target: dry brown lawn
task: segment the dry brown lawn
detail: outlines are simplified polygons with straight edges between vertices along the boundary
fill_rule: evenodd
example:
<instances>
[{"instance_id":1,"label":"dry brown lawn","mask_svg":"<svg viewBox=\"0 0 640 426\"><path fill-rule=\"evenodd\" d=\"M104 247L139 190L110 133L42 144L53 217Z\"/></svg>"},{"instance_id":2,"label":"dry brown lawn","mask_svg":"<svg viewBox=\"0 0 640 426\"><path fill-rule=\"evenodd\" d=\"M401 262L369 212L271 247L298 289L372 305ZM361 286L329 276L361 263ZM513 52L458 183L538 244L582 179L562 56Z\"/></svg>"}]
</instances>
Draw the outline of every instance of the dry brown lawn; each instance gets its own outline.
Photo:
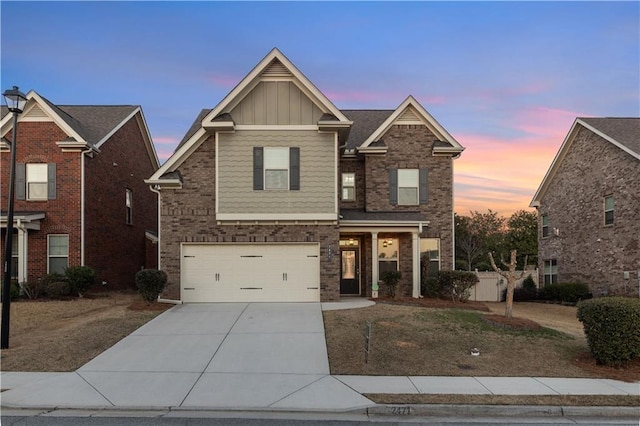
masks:
<instances>
[{"instance_id":1,"label":"dry brown lawn","mask_svg":"<svg viewBox=\"0 0 640 426\"><path fill-rule=\"evenodd\" d=\"M0 366L2 371L42 371L47 372L62 371L74 371L171 306L158 304L148 307L137 293L104 293L89 295L83 298L60 301L56 300L16 301L11 303L10 312L10 334L9 349L1 351Z\"/></svg>"},{"instance_id":2,"label":"dry brown lawn","mask_svg":"<svg viewBox=\"0 0 640 426\"><path fill-rule=\"evenodd\" d=\"M640 380L640 360L620 369L597 366L589 354L581 324L575 317L575 307L547 304L515 303L514 315L543 325L537 330L516 330L482 321L487 312L475 310L445 308L440 301L435 307L429 307L430 302L423 299L421 307L381 303L368 308L325 312L324 315L331 374L379 375L482 376L605 377L630 381ZM368 320L372 324L371 347L368 363L365 363L365 325ZM504 314L504 304L486 304L483 310ZM480 350L480 356L471 356L472 347Z\"/></svg>"}]
</instances>

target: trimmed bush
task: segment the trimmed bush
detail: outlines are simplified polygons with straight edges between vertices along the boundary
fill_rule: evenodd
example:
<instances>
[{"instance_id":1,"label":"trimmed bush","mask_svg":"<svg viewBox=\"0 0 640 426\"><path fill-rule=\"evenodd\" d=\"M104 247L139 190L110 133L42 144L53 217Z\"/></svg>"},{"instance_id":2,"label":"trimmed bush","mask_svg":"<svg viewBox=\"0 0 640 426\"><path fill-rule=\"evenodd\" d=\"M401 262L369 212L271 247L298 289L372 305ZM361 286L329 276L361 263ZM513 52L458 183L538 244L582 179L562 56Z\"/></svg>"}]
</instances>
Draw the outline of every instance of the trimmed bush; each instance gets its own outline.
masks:
<instances>
[{"instance_id":1,"label":"trimmed bush","mask_svg":"<svg viewBox=\"0 0 640 426\"><path fill-rule=\"evenodd\" d=\"M167 280L167 275L163 271L155 269L144 269L137 272L135 276L135 282L139 292L147 303L151 303L157 300L158 297L165 287Z\"/></svg>"},{"instance_id":2,"label":"trimmed bush","mask_svg":"<svg viewBox=\"0 0 640 426\"><path fill-rule=\"evenodd\" d=\"M521 287L515 287L514 292L513 300L518 302L523 301L531 301L538 300L538 291L535 282L531 276L532 275L528 275L523 282ZM501 300L506 302L506 294L507 290L503 289L501 296Z\"/></svg>"},{"instance_id":3,"label":"trimmed bush","mask_svg":"<svg viewBox=\"0 0 640 426\"><path fill-rule=\"evenodd\" d=\"M52 281L47 284L45 289L46 293L50 298L55 299L59 299L67 297L71 294L71 287L69 283L65 281Z\"/></svg>"},{"instance_id":4,"label":"trimmed bush","mask_svg":"<svg viewBox=\"0 0 640 426\"><path fill-rule=\"evenodd\" d=\"M640 356L640 299L617 297L605 297L579 302L577 312L577 317L583 324L584 330L591 353L599 364L614 366L619 366L630 360Z\"/></svg>"},{"instance_id":5,"label":"trimmed bush","mask_svg":"<svg viewBox=\"0 0 640 426\"><path fill-rule=\"evenodd\" d=\"M46 292L45 286L40 278L36 280L30 280L20 283L20 286L25 295L30 299L37 299Z\"/></svg>"},{"instance_id":6,"label":"trimmed bush","mask_svg":"<svg viewBox=\"0 0 640 426\"><path fill-rule=\"evenodd\" d=\"M438 278L439 291L440 297L451 297L454 302L464 302L468 300L470 296L470 289L479 281L476 274L472 272L456 271L440 271Z\"/></svg>"},{"instance_id":7,"label":"trimmed bush","mask_svg":"<svg viewBox=\"0 0 640 426\"><path fill-rule=\"evenodd\" d=\"M397 287L398 283L401 278L401 273L398 271L384 271L380 276L380 280L383 281L385 286L387 295L392 298L395 297Z\"/></svg>"},{"instance_id":8,"label":"trimmed bush","mask_svg":"<svg viewBox=\"0 0 640 426\"><path fill-rule=\"evenodd\" d=\"M582 300L589 299L592 297L587 284L577 282L575 283L566 283L550 284L545 286L541 289L539 294L540 298L544 300L555 301L570 304L575 304Z\"/></svg>"},{"instance_id":9,"label":"trimmed bush","mask_svg":"<svg viewBox=\"0 0 640 426\"><path fill-rule=\"evenodd\" d=\"M9 288L10 288L9 295L11 301L19 298L20 296L20 287L17 281L18 280L12 279ZM2 292L4 288L2 284L2 280L0 278L0 299L2 296Z\"/></svg>"},{"instance_id":10,"label":"trimmed bush","mask_svg":"<svg viewBox=\"0 0 640 426\"><path fill-rule=\"evenodd\" d=\"M94 283L95 279L95 272L92 268L85 266L73 266L75 267L70 267L65 270L65 275L72 291L77 293L79 297L83 297L83 294L87 292Z\"/></svg>"},{"instance_id":11,"label":"trimmed bush","mask_svg":"<svg viewBox=\"0 0 640 426\"><path fill-rule=\"evenodd\" d=\"M430 277L421 282L422 292L424 296L433 298L437 298L441 297L440 291L440 287L439 282L437 277Z\"/></svg>"}]
</instances>

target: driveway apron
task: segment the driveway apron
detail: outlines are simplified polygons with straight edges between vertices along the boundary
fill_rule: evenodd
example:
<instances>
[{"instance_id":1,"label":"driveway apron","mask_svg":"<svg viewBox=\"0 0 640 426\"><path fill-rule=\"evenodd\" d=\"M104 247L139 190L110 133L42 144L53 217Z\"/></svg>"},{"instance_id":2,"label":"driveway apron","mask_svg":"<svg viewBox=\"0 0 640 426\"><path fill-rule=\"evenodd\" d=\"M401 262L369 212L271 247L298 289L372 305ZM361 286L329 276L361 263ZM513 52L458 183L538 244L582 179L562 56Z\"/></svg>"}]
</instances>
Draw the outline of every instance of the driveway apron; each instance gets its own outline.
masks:
<instances>
[{"instance_id":1,"label":"driveway apron","mask_svg":"<svg viewBox=\"0 0 640 426\"><path fill-rule=\"evenodd\" d=\"M373 403L328 374L329 369L321 307L319 303L215 303L178 305L157 317L79 369L76 373L114 407L164 407L295 410L347 410L369 406Z\"/></svg>"}]
</instances>

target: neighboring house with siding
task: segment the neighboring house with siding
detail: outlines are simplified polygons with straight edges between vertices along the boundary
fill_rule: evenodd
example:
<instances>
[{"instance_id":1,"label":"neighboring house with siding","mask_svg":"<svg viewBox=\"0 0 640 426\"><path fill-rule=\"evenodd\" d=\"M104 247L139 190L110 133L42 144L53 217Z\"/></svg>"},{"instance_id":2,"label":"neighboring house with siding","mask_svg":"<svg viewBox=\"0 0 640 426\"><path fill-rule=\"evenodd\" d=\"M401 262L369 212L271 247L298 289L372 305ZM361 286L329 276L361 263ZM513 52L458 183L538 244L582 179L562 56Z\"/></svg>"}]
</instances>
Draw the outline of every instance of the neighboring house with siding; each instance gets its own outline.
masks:
<instances>
[{"instance_id":1,"label":"neighboring house with siding","mask_svg":"<svg viewBox=\"0 0 640 426\"><path fill-rule=\"evenodd\" d=\"M143 267L157 267L157 197L143 181L160 167L141 108L129 105L103 106L56 105L32 90L27 94L28 102L18 120L12 275L21 282L38 279L48 273L63 273L66 267L84 265L95 268L98 282L105 282L108 289L133 287L135 272ZM2 248L6 234L9 180L13 123L12 115L4 105L2 109L0 155L1 165L1 206Z\"/></svg>"},{"instance_id":2,"label":"neighboring house with siding","mask_svg":"<svg viewBox=\"0 0 640 426\"><path fill-rule=\"evenodd\" d=\"M146 182L160 192L160 266L170 279L162 297L186 302L247 301L335 301L344 296L369 296L383 270L399 270L402 274L399 293L417 298L420 293L420 254L428 255L432 268L453 269L453 161L464 149L411 95L394 110L340 110L303 75L281 52L274 48L215 108L202 111L169 160Z\"/></svg>"},{"instance_id":3,"label":"neighboring house with siding","mask_svg":"<svg viewBox=\"0 0 640 426\"><path fill-rule=\"evenodd\" d=\"M539 222L538 234L540 282L546 284L559 282L578 281L587 283L595 296L610 294L637 296L640 289L640 118L577 118L567 135L531 203L531 207L537 207Z\"/></svg>"}]
</instances>

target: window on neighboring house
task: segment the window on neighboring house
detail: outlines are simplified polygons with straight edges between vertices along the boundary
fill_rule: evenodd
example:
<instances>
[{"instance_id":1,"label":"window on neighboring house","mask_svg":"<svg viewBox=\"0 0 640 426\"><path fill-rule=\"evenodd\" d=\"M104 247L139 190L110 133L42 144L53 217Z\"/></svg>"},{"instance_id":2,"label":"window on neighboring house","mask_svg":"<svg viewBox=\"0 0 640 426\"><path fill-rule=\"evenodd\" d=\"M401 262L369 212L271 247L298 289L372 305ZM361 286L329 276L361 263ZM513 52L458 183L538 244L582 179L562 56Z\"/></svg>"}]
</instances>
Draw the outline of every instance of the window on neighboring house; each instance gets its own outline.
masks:
<instances>
[{"instance_id":1,"label":"window on neighboring house","mask_svg":"<svg viewBox=\"0 0 640 426\"><path fill-rule=\"evenodd\" d=\"M48 273L57 273L64 274L65 270L68 266L69 248L69 239L68 235L48 235Z\"/></svg>"},{"instance_id":2,"label":"window on neighboring house","mask_svg":"<svg viewBox=\"0 0 640 426\"><path fill-rule=\"evenodd\" d=\"M543 214L541 218L542 226L542 238L547 237L550 235L549 232L549 221L548 216L547 214Z\"/></svg>"},{"instance_id":3,"label":"window on neighboring house","mask_svg":"<svg viewBox=\"0 0 640 426\"><path fill-rule=\"evenodd\" d=\"M427 186L428 172L426 168L424 169L389 169L389 192L390 204L399 205L413 205L426 204L428 200L428 184Z\"/></svg>"},{"instance_id":4,"label":"window on neighboring house","mask_svg":"<svg viewBox=\"0 0 640 426\"><path fill-rule=\"evenodd\" d=\"M378 239L378 249L379 275L380 277L384 271L398 271L399 249L399 240L396 238L385 238L383 239Z\"/></svg>"},{"instance_id":5,"label":"window on neighboring house","mask_svg":"<svg viewBox=\"0 0 640 426\"><path fill-rule=\"evenodd\" d=\"M126 189L125 201L126 207L126 224L132 224L132 190L128 189Z\"/></svg>"},{"instance_id":6,"label":"window on neighboring house","mask_svg":"<svg viewBox=\"0 0 640 426\"><path fill-rule=\"evenodd\" d=\"M295 147L254 147L254 176L254 180L253 184L254 190L300 190L300 149Z\"/></svg>"},{"instance_id":7,"label":"window on neighboring house","mask_svg":"<svg viewBox=\"0 0 640 426\"><path fill-rule=\"evenodd\" d=\"M544 260L544 285L552 284L556 284L558 281L558 277L557 260L553 259L549 260Z\"/></svg>"},{"instance_id":8,"label":"window on neighboring house","mask_svg":"<svg viewBox=\"0 0 640 426\"><path fill-rule=\"evenodd\" d=\"M604 199L604 215L605 225L610 225L614 223L614 207L615 201L613 195L609 195L611 196L606 196Z\"/></svg>"},{"instance_id":9,"label":"window on neighboring house","mask_svg":"<svg viewBox=\"0 0 640 426\"><path fill-rule=\"evenodd\" d=\"M21 200L44 200L56 198L56 163L31 163L27 164L23 163L16 163L16 199Z\"/></svg>"},{"instance_id":10,"label":"window on neighboring house","mask_svg":"<svg viewBox=\"0 0 640 426\"><path fill-rule=\"evenodd\" d=\"M342 173L342 201L355 201L355 173Z\"/></svg>"},{"instance_id":11,"label":"window on neighboring house","mask_svg":"<svg viewBox=\"0 0 640 426\"><path fill-rule=\"evenodd\" d=\"M421 262L428 261L427 271L428 277L436 277L440 269L440 239L436 238L420 238L420 250Z\"/></svg>"}]
</instances>

